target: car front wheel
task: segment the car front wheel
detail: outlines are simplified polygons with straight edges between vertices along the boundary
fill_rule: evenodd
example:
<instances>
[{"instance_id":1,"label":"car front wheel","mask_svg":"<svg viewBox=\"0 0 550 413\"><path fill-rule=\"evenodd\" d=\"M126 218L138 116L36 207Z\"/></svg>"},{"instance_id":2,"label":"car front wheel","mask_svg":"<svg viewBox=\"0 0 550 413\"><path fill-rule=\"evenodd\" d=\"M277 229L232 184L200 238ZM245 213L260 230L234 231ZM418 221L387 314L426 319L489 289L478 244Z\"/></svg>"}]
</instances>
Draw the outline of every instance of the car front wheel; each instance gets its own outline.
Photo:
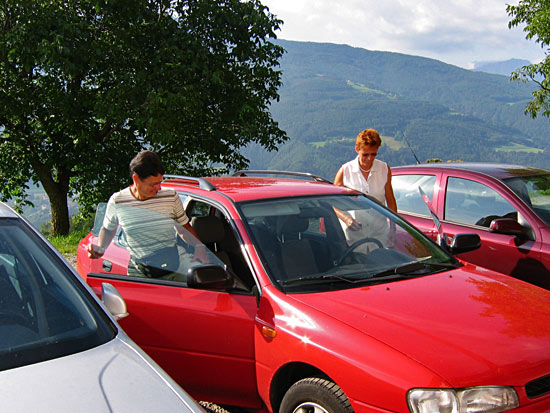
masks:
<instances>
[{"instance_id":1,"label":"car front wheel","mask_svg":"<svg viewBox=\"0 0 550 413\"><path fill-rule=\"evenodd\" d=\"M340 387L330 380L318 377L309 377L294 383L286 393L282 401L280 409L280 413L352 413L353 410L349 401L345 394Z\"/></svg>"}]
</instances>

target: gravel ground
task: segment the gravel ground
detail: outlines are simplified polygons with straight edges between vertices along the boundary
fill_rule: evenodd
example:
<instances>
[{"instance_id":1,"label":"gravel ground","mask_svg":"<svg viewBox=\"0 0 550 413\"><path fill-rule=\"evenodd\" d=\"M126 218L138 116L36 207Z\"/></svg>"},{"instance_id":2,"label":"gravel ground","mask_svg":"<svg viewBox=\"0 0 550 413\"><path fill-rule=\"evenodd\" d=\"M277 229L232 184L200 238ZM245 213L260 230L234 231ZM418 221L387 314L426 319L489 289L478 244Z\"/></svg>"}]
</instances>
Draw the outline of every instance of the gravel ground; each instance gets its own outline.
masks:
<instances>
[{"instance_id":1,"label":"gravel ground","mask_svg":"<svg viewBox=\"0 0 550 413\"><path fill-rule=\"evenodd\" d=\"M65 257L70 264L76 269L76 255L65 255Z\"/></svg>"},{"instance_id":2,"label":"gravel ground","mask_svg":"<svg viewBox=\"0 0 550 413\"><path fill-rule=\"evenodd\" d=\"M232 413L232 412L216 404L208 402L204 402L202 401L198 403L208 412L213 413Z\"/></svg>"}]
</instances>

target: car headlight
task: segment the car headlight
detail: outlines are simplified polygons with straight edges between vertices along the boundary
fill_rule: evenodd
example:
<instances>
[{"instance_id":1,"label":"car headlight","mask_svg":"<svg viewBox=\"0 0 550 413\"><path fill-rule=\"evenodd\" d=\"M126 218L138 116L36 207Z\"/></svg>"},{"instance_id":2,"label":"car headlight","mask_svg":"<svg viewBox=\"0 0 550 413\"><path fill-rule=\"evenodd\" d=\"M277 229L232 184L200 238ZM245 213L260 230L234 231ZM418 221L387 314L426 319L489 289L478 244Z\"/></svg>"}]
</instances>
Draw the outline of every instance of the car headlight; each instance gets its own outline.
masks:
<instances>
[{"instance_id":1,"label":"car headlight","mask_svg":"<svg viewBox=\"0 0 550 413\"><path fill-rule=\"evenodd\" d=\"M489 387L474 387L457 390L449 389L414 389L409 391L407 395L407 399L410 411L414 413L431 413L435 412L442 413L475 413L479 412L488 413L494 413L506 411L515 408L519 407L519 400L516 392L512 387L494 386Z\"/></svg>"}]
</instances>

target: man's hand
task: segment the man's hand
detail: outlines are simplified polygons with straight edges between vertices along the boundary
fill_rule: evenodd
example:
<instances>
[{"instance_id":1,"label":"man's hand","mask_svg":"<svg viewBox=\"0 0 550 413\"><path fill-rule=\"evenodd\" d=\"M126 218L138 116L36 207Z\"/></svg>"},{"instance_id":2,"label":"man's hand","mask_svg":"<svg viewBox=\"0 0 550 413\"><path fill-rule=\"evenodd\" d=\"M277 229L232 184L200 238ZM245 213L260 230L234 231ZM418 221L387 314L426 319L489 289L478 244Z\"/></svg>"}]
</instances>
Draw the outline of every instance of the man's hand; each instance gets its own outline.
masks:
<instances>
[{"instance_id":1,"label":"man's hand","mask_svg":"<svg viewBox=\"0 0 550 413\"><path fill-rule=\"evenodd\" d=\"M102 257L105 251L105 249L96 244L91 243L89 244L88 244L86 248L88 253L88 256L93 259L96 259Z\"/></svg>"}]
</instances>

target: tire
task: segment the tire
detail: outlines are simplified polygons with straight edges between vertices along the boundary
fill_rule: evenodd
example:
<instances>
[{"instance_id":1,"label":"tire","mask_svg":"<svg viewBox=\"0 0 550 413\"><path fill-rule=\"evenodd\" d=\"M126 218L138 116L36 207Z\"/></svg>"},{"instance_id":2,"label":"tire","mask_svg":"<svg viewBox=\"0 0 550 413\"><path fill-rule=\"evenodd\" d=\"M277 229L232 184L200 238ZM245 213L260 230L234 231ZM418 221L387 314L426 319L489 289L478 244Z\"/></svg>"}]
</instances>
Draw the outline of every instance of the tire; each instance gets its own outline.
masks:
<instances>
[{"instance_id":1,"label":"tire","mask_svg":"<svg viewBox=\"0 0 550 413\"><path fill-rule=\"evenodd\" d=\"M353 409L347 397L340 387L328 379L317 377L310 377L298 381L291 386L283 398L279 412L282 413L352 413Z\"/></svg>"}]
</instances>

